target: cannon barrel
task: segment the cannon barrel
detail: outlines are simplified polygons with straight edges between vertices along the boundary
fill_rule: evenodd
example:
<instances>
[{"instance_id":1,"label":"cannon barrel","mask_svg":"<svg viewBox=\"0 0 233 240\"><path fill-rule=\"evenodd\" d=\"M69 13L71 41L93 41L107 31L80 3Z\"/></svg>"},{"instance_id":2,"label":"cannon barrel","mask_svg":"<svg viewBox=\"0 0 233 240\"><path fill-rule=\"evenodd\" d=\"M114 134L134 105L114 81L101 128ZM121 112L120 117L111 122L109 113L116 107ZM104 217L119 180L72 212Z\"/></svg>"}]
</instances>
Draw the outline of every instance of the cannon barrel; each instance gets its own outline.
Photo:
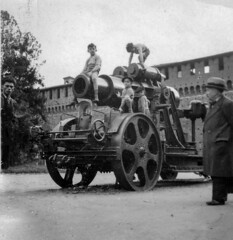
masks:
<instances>
[{"instance_id":1,"label":"cannon barrel","mask_svg":"<svg viewBox=\"0 0 233 240\"><path fill-rule=\"evenodd\" d=\"M127 76L127 67L125 66L119 66L115 68L113 72L113 75L116 76L123 76L123 77Z\"/></svg>"},{"instance_id":2,"label":"cannon barrel","mask_svg":"<svg viewBox=\"0 0 233 240\"><path fill-rule=\"evenodd\" d=\"M133 63L128 67L127 72L127 74L134 79L138 81L152 80L154 82L158 81L161 82L163 76L157 68L153 66L149 67L146 67L145 70L141 64Z\"/></svg>"},{"instance_id":3,"label":"cannon barrel","mask_svg":"<svg viewBox=\"0 0 233 240\"><path fill-rule=\"evenodd\" d=\"M122 76L116 75L118 76L106 75L100 75L97 79L98 90L99 104L97 105L107 105L111 107L116 107L117 109L120 105L121 99L118 95L118 93L121 93L124 88L124 85L122 81ZM82 98L93 99L93 88L92 83L89 77L83 74L79 74L74 80L72 87L73 93L76 98ZM136 81L134 81L132 86L135 90L138 86L143 85L147 91L149 89L153 90L153 85L150 84L152 83L142 82L140 83Z\"/></svg>"},{"instance_id":4,"label":"cannon barrel","mask_svg":"<svg viewBox=\"0 0 233 240\"><path fill-rule=\"evenodd\" d=\"M134 81L132 86L134 90L139 86L143 85L146 89L146 93L150 92L149 96L154 88L153 83L155 86L158 80L160 83L163 77L159 70L154 66L143 69L141 64L132 63L129 67L123 66L119 66L115 68L112 75L100 75L97 79L99 103L99 105L108 105L112 107L119 107L121 99L117 95L117 93L121 93L124 88L124 84L122 82L122 78L126 76L132 77ZM77 98L84 98L93 99L93 88L92 83L89 77L83 74L79 74L74 80L72 88L74 96Z\"/></svg>"},{"instance_id":5,"label":"cannon barrel","mask_svg":"<svg viewBox=\"0 0 233 240\"><path fill-rule=\"evenodd\" d=\"M110 97L111 97L113 93L114 87L119 87L121 88L120 84L117 83L121 81L120 80L119 78L111 77L106 75L102 75L97 78L97 82L99 93L99 97L100 97L102 101L106 100ZM92 83L89 77L85 75L81 74L82 75L78 75L74 80L72 88L74 96L78 98L91 98L92 92ZM113 85L113 80L114 82L116 86Z\"/></svg>"}]
</instances>

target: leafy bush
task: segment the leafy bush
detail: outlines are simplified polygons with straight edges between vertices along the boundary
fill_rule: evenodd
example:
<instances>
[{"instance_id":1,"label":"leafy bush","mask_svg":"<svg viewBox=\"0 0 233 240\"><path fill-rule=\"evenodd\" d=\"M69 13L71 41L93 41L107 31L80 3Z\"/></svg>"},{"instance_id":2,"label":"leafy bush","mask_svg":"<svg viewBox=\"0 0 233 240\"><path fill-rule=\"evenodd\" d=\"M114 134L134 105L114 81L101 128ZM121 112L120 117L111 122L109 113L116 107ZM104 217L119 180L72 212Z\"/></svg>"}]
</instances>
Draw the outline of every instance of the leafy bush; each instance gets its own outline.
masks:
<instances>
[{"instance_id":1,"label":"leafy bush","mask_svg":"<svg viewBox=\"0 0 233 240\"><path fill-rule=\"evenodd\" d=\"M10 152L11 158L11 166L30 158L33 147L33 144L30 139L29 127L34 124L38 124L46 121L45 110L44 104L46 100L42 95L39 88L43 86L43 78L39 73L39 69L46 61L39 62L39 57L42 51L41 46L34 36L30 32L22 33L15 19L6 11L1 11L1 70L1 79L3 79L10 74L14 79L16 83L14 92L11 96L17 101L17 108L15 112L14 133L13 145Z\"/></svg>"}]
</instances>

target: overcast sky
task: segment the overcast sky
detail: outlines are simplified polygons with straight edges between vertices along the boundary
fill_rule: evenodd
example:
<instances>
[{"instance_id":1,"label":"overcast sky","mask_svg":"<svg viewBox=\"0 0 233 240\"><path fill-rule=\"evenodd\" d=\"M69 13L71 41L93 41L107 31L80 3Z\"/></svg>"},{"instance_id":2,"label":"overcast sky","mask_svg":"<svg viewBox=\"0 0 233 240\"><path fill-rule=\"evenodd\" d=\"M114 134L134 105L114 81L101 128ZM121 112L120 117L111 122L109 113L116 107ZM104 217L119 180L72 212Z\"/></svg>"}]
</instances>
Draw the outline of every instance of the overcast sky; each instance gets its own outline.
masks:
<instances>
[{"instance_id":1,"label":"overcast sky","mask_svg":"<svg viewBox=\"0 0 233 240\"><path fill-rule=\"evenodd\" d=\"M129 56L125 48L127 42L143 43L150 49L151 53L147 60L146 65L152 65L180 61L233 51L233 0L227 0L1 0L1 10L6 10L15 17L22 31L30 31L42 45L41 60L46 60L46 64L40 69L40 73L45 77L45 87L63 84L63 77L78 75L83 68L86 60L89 56L87 52L87 45L92 42L97 45L98 53L102 59L102 65L101 74L111 74L115 67L127 65ZM136 56L132 61L137 61Z\"/></svg>"}]
</instances>

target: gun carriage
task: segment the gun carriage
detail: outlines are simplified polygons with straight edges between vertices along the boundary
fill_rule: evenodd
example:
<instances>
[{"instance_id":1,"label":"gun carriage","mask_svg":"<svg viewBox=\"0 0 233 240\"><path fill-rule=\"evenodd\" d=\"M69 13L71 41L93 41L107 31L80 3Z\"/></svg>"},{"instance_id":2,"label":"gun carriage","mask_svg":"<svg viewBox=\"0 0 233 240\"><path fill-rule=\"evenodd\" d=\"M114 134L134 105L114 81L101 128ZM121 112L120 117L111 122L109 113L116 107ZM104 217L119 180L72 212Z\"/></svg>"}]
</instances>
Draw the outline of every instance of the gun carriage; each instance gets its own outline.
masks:
<instances>
[{"instance_id":1,"label":"gun carriage","mask_svg":"<svg viewBox=\"0 0 233 240\"><path fill-rule=\"evenodd\" d=\"M100 75L97 80L99 96L98 106L92 102L93 94L93 88L91 80L86 75L79 75L75 78L72 86L74 98L75 113L62 121L51 131L47 133L37 126L30 128L33 136L40 136L43 147L43 156L46 160L48 171L53 180L61 187L77 186L90 184L95 177L97 172L114 172L117 180L124 189L139 191L152 189L156 184L160 175L164 179L175 179L178 172L193 172L202 173L202 156L198 153L195 141L195 119L205 117L205 106L199 102L192 102L190 109L179 109L179 94L175 89L161 84L162 74L154 67L149 67L144 70L140 64L133 63L128 67L117 67L111 75ZM121 101L119 95L124 87L121 79L127 75L132 77L134 81L132 86L134 90L139 86L144 86L147 97L150 101L150 116L137 112L137 95L134 100L134 113L120 113L118 109ZM180 119L184 117L189 118L192 123L192 141L188 142L185 137ZM74 176L78 171L81 175L81 181L74 183Z\"/></svg>"}]
</instances>

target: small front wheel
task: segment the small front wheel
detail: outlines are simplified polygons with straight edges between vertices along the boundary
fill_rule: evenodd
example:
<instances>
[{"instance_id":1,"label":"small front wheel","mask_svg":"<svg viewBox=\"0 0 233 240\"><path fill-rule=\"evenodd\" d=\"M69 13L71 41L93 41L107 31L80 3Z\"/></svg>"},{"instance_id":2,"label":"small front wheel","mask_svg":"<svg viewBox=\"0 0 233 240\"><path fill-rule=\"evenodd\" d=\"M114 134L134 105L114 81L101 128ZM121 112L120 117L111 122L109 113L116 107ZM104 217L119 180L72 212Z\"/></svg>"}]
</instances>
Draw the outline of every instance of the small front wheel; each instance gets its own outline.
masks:
<instances>
[{"instance_id":1,"label":"small front wheel","mask_svg":"<svg viewBox=\"0 0 233 240\"><path fill-rule=\"evenodd\" d=\"M79 167L75 167L59 168L54 165L52 161L53 156L50 156L46 161L47 168L50 175L56 184L63 188L66 188L74 186L88 186L94 179L97 173L97 170L93 166L89 164L83 165ZM76 170L76 175L75 173Z\"/></svg>"}]
</instances>

